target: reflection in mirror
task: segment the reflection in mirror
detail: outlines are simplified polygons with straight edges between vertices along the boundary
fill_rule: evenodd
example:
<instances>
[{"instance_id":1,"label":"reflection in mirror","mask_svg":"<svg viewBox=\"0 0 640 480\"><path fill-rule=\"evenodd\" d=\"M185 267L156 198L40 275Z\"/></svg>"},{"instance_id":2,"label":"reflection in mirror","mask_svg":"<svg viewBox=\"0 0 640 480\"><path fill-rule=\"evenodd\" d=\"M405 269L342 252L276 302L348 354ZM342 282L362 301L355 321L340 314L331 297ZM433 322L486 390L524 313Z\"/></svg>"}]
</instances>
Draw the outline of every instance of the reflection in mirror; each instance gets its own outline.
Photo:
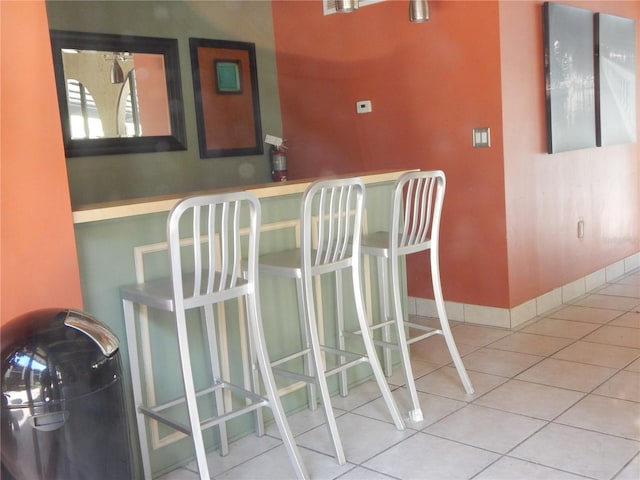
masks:
<instances>
[{"instance_id":1,"label":"reflection in mirror","mask_svg":"<svg viewBox=\"0 0 640 480\"><path fill-rule=\"evenodd\" d=\"M178 65L177 40L143 37L125 37L114 35L52 31L51 36L61 116L67 156L144 152L185 149L184 140L185 136L180 79Z\"/></svg>"}]
</instances>

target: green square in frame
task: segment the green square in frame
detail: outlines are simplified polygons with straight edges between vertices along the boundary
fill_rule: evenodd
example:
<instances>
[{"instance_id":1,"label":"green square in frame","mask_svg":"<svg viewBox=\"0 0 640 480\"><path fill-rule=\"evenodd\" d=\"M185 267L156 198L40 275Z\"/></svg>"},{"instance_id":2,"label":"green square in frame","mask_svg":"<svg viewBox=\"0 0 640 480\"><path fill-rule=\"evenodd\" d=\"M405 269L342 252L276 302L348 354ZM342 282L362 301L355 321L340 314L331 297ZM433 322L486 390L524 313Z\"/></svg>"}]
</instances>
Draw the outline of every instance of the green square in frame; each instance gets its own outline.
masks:
<instances>
[{"instance_id":1,"label":"green square in frame","mask_svg":"<svg viewBox=\"0 0 640 480\"><path fill-rule=\"evenodd\" d=\"M214 61L216 73L216 86L218 93L242 93L242 88L240 72L240 60L216 60Z\"/></svg>"}]
</instances>

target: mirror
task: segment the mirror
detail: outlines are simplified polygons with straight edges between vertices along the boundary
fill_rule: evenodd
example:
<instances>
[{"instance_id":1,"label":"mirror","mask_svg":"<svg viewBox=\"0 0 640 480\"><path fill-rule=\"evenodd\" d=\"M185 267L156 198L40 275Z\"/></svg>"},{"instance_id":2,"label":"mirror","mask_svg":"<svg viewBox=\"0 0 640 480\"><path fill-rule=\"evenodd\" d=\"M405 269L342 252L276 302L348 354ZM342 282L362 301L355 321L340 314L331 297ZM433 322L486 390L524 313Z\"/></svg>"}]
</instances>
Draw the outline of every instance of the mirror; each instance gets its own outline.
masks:
<instances>
[{"instance_id":1,"label":"mirror","mask_svg":"<svg viewBox=\"0 0 640 480\"><path fill-rule=\"evenodd\" d=\"M67 157L165 151L186 149L186 139L177 40L160 38L51 30L51 40L65 151Z\"/></svg>"}]
</instances>

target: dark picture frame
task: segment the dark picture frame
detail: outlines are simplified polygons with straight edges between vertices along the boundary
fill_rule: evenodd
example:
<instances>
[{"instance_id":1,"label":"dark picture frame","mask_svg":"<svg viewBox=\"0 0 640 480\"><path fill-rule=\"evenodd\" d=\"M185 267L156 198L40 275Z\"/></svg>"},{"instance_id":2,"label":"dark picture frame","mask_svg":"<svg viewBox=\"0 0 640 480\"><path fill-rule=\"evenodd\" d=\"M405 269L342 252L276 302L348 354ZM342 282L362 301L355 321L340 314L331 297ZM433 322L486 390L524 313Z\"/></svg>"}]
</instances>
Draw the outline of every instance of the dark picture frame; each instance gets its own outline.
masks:
<instances>
[{"instance_id":1,"label":"dark picture frame","mask_svg":"<svg viewBox=\"0 0 640 480\"><path fill-rule=\"evenodd\" d=\"M636 22L632 19L607 14L597 13L594 20L595 44L596 84L596 140L598 146L603 146L636 142L636 26Z\"/></svg>"},{"instance_id":2,"label":"dark picture frame","mask_svg":"<svg viewBox=\"0 0 640 480\"><path fill-rule=\"evenodd\" d=\"M543 24L546 106L547 152L551 153L596 147L595 105L595 89L593 13L589 10L545 1L543 5Z\"/></svg>"},{"instance_id":3,"label":"dark picture frame","mask_svg":"<svg viewBox=\"0 0 640 480\"><path fill-rule=\"evenodd\" d=\"M263 153L262 131L261 127L255 47L255 43L197 38L189 38L200 154L200 158L258 155Z\"/></svg>"},{"instance_id":4,"label":"dark picture frame","mask_svg":"<svg viewBox=\"0 0 640 480\"><path fill-rule=\"evenodd\" d=\"M174 151L187 150L186 132L179 61L178 43L176 39L69 31L51 30L50 34L55 77L65 153L66 157L73 157ZM128 52L132 54L152 54L161 57L164 68L163 78L156 85L165 87L166 97L160 96L162 107L167 113L169 121L168 132L161 134L145 134L144 127L141 136L109 136L98 138L73 138L71 124L71 119L63 54L65 50L77 51L88 50L113 56L115 52ZM138 95L140 95L140 82L138 82Z\"/></svg>"}]
</instances>

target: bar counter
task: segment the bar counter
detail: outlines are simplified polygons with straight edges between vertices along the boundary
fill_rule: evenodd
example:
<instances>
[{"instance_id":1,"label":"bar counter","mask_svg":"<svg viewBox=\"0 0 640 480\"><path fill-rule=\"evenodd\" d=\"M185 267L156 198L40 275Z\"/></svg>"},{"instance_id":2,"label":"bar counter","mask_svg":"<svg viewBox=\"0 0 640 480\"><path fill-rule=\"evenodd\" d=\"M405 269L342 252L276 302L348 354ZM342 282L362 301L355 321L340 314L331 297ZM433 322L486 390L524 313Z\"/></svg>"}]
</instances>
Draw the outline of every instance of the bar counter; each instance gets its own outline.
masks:
<instances>
[{"instance_id":1,"label":"bar counter","mask_svg":"<svg viewBox=\"0 0 640 480\"><path fill-rule=\"evenodd\" d=\"M84 305L84 310L109 326L119 338L128 398L132 405L123 314L119 290L121 286L168 275L169 268L165 228L168 213L175 203L185 196L242 189L253 193L261 200L262 214L260 248L261 254L296 247L301 195L312 180L301 180L148 198L88 205L74 210L73 215ZM150 327L142 336L141 344L147 355L146 360L153 371L153 382L143 387L160 401L181 395L182 380L179 376L177 344L172 316L164 312L149 311ZM295 284L292 280L260 276L262 314L269 353L273 356L280 356L290 352L299 341ZM363 232L386 229L391 192L394 180L406 170L392 170L349 175L360 177L366 187ZM152 422L150 437L155 448L152 457L153 471L159 473L185 461L190 456L190 443L178 435L164 431ZM237 321L241 308L237 305L226 306L219 314L221 332L232 344L241 348L229 347L229 361L222 366L233 375L248 371L244 348L245 333ZM374 263L365 258L363 265L363 281L366 305L369 311L377 311L377 300ZM317 285L323 293L323 302L319 303L323 315L332 315L334 302L332 283L324 277ZM252 417L233 420L230 426L231 438L243 436L253 430ZM291 412L305 407L306 401L303 389L283 398L284 407ZM193 362L204 350L200 321L195 320L190 338L193 342ZM350 374L350 382L355 384L369 377L370 369L364 366ZM346 318L353 317L355 309L350 300L345 306ZM345 299L352 298L350 282L345 282ZM205 367L195 373L196 379L207 374ZM208 440L213 448L217 440L213 434ZM136 449L137 440L131 443ZM153 353L147 348L153 345Z\"/></svg>"}]
</instances>

